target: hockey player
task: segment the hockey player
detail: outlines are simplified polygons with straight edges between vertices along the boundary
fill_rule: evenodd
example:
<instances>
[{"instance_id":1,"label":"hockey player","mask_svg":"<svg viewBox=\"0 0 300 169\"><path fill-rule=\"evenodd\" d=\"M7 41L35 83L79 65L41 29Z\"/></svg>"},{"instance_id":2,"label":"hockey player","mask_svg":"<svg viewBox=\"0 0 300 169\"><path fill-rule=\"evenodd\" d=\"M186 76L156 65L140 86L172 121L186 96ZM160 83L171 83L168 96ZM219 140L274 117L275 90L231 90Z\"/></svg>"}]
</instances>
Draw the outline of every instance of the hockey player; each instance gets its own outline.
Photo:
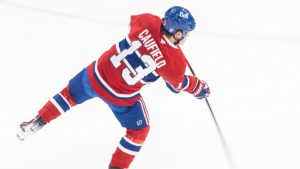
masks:
<instances>
[{"instance_id":1,"label":"hockey player","mask_svg":"<svg viewBox=\"0 0 300 169\"><path fill-rule=\"evenodd\" d=\"M126 128L126 134L121 139L118 146L113 154L109 165L109 169L125 169L129 167L134 158L140 150L146 138L150 128L148 113L144 102L139 92L144 85L151 83L162 77L171 91L178 93L183 91L188 92L199 99L208 97L210 91L208 85L203 81L194 76L189 75L185 75L187 61L179 45L183 44L191 31L193 31L196 25L194 18L188 10L179 6L174 6L167 10L163 18L147 13L131 16L130 27L130 32L124 39L114 45L108 50L102 54L100 58L90 64L69 81L69 84L52 98L38 111L38 115L29 122L23 122L20 126L22 131L17 135L20 140L24 140L26 136L34 133L72 107L95 97L101 98L109 106L122 127Z\"/></svg>"}]
</instances>

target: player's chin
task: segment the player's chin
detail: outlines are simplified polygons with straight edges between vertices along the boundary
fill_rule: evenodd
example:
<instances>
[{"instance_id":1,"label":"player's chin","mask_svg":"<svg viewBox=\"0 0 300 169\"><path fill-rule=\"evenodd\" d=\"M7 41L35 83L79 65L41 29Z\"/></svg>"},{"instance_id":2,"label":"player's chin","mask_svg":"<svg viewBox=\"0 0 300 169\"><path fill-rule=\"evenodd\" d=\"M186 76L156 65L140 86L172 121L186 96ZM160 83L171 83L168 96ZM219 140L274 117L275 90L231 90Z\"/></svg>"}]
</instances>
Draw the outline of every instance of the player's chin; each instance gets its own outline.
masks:
<instances>
[{"instance_id":1,"label":"player's chin","mask_svg":"<svg viewBox=\"0 0 300 169\"><path fill-rule=\"evenodd\" d=\"M185 43L186 39L186 37L182 39L179 43L179 45L183 45Z\"/></svg>"}]
</instances>

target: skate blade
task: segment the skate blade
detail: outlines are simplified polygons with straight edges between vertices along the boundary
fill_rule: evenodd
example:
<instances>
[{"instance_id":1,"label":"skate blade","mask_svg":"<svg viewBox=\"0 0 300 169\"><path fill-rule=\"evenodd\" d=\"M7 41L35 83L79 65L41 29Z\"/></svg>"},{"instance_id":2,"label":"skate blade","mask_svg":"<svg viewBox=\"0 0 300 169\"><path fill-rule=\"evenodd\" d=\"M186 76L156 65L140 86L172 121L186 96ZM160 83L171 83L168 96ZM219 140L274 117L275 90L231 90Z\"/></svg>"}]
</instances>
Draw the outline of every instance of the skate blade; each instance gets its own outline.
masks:
<instances>
[{"instance_id":1,"label":"skate blade","mask_svg":"<svg viewBox=\"0 0 300 169\"><path fill-rule=\"evenodd\" d=\"M29 132L20 131L17 135L17 137L20 141L24 141L30 134Z\"/></svg>"}]
</instances>

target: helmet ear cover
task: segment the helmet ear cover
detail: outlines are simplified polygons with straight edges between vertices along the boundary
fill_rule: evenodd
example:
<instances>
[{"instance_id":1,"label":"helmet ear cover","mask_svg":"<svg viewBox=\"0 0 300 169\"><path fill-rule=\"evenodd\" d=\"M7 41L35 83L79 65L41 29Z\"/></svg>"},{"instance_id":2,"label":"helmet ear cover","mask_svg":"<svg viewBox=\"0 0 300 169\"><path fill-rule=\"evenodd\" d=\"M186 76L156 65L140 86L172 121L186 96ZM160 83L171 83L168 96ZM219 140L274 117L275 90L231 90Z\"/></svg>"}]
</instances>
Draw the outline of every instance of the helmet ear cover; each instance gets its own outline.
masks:
<instances>
[{"instance_id":1,"label":"helmet ear cover","mask_svg":"<svg viewBox=\"0 0 300 169\"><path fill-rule=\"evenodd\" d=\"M183 37L184 37L188 36L190 31L186 31L178 30L179 31L182 33ZM176 33L176 32L175 31L175 33Z\"/></svg>"}]
</instances>

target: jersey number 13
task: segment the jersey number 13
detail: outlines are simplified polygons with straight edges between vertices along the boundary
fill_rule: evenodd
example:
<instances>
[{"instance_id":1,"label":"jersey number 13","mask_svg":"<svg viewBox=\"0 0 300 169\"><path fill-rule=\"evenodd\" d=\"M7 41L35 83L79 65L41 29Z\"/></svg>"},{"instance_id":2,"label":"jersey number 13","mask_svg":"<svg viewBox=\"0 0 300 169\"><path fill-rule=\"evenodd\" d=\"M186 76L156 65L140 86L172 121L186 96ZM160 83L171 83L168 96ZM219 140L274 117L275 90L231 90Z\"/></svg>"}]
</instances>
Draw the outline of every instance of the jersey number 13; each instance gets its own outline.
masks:
<instances>
[{"instance_id":1,"label":"jersey number 13","mask_svg":"<svg viewBox=\"0 0 300 169\"><path fill-rule=\"evenodd\" d=\"M133 41L128 49L125 49L122 51L117 55L113 55L110 59L110 60L116 69L120 66L122 61L124 61L127 67L122 70L122 78L130 85L134 85L156 69L156 64L153 58L149 55L143 55L139 58L143 61L144 66L140 65L134 69L126 59L126 57L132 54L138 50L142 45L140 41Z\"/></svg>"}]
</instances>

